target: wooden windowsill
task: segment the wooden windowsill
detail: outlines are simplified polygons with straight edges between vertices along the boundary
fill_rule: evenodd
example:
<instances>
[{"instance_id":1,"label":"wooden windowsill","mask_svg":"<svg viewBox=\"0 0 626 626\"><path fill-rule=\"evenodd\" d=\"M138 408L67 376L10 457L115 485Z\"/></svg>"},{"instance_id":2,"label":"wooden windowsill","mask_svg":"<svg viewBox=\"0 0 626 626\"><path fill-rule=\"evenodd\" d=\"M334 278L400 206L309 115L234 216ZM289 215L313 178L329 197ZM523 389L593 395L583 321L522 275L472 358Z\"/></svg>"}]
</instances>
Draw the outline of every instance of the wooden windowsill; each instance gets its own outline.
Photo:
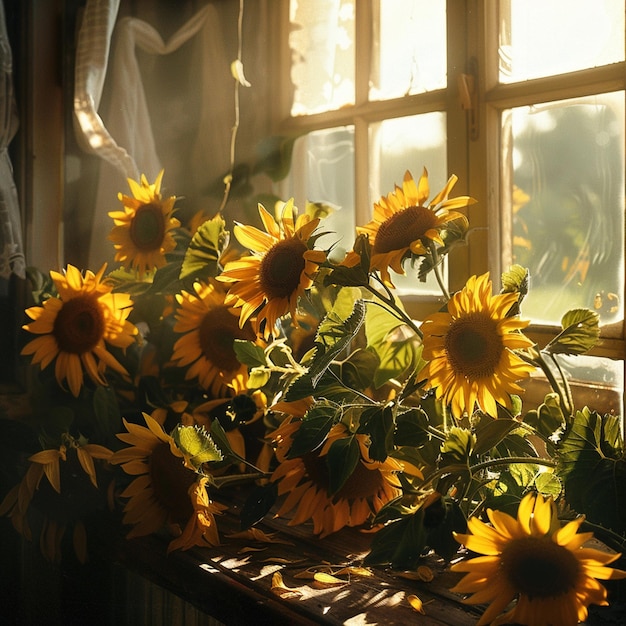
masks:
<instances>
[{"instance_id":1,"label":"wooden windowsill","mask_svg":"<svg viewBox=\"0 0 626 626\"><path fill-rule=\"evenodd\" d=\"M267 533L273 533L277 543L263 544L247 539L235 539L228 536L239 531L236 507L217 518L222 546L166 553L167 539L155 536L121 541L114 556L116 562L183 598L204 613L226 624L249 624L274 626L302 624L368 624L403 625L419 620L420 625L461 626L475 624L480 614L477 609L462 604L461 597L448 591L460 577L446 569L442 560L435 557L425 559L423 563L432 569L435 578L430 582L408 580L386 568L371 568L372 577L338 575L350 581L341 586L320 588L311 580L295 577L308 569L327 564L335 571L344 566L359 566L368 551L371 535L352 529L345 529L322 540L310 534L310 527L288 527L283 520L269 519L258 526ZM298 591L291 597L280 597L271 590L273 572L280 572L285 585ZM410 605L406 597L411 594L417 595L424 604L424 615L417 613Z\"/></svg>"}]
</instances>

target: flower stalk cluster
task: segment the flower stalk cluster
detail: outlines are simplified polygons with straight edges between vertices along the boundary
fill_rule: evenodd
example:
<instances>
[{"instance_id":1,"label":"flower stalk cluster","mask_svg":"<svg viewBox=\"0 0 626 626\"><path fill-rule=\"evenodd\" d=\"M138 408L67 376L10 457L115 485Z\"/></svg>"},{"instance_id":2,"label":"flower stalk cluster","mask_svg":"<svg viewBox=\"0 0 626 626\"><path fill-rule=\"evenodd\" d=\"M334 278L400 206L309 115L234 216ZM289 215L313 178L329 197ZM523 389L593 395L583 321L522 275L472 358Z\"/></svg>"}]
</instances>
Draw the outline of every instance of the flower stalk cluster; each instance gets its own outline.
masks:
<instances>
[{"instance_id":1,"label":"flower stalk cluster","mask_svg":"<svg viewBox=\"0 0 626 626\"><path fill-rule=\"evenodd\" d=\"M592 534L576 532L588 519L618 551L625 543L626 523L616 504L620 496L588 472L592 464L603 475L624 475L624 450L617 417L577 407L559 361L561 354L581 354L592 348L599 336L598 315L584 309L567 312L558 335L542 350L524 334L529 322L521 317L528 273L517 265L503 275L500 292L489 273L470 277L460 291L450 294L440 268L451 247L464 242L470 225L466 211L476 201L468 196L451 197L455 176L431 200L427 170L416 181L408 171L400 185L374 205L372 221L357 229L352 250L338 261L319 244L325 225L313 204L300 214L292 200L258 208L257 225L235 222L232 240L221 212L209 219L196 216L184 227L176 215L176 198L161 196L162 171L154 182L129 180L131 195L118 194L123 210L112 211L111 240L119 267L94 272L73 267L38 275L22 353L40 374L32 395L36 448L24 460L24 473L0 507L24 536L32 538L27 516L37 506L55 520L50 498L41 497L44 478L57 496L78 488L71 501L90 504L62 518L73 530L81 561L88 557L83 523L97 502L119 510L129 537L168 531L168 551L219 544L219 514L227 508L227 489L243 481L255 485L255 498L245 506L245 525L253 526L271 512L293 525L311 524L311 532L324 537L348 525L375 530L366 563L413 570L428 550L453 561L461 545L482 556L452 566L467 575L455 589L473 603L491 603L480 623L573 624L586 617L588 604L607 604L606 590L596 579L621 578L624 572L607 566L618 559L584 548ZM419 281L433 271L442 290L443 306L421 321L410 318L391 278L411 268ZM553 388L540 407L524 406L524 381L542 372ZM71 482L61 470L72 450L87 480ZM546 567L558 581L540 589L532 579ZM45 541L47 556L60 559L62 543ZM596 505L580 494L596 488Z\"/></svg>"}]
</instances>

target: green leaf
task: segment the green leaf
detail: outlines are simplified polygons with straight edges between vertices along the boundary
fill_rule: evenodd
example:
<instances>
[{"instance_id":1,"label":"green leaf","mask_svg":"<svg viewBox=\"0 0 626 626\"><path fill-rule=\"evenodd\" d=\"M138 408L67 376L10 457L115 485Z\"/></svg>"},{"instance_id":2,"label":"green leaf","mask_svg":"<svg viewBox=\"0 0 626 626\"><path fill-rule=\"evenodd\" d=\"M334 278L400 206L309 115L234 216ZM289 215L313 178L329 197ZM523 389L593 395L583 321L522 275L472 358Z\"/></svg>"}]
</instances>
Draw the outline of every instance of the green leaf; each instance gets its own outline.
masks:
<instances>
[{"instance_id":1,"label":"green leaf","mask_svg":"<svg viewBox=\"0 0 626 626\"><path fill-rule=\"evenodd\" d=\"M338 312L343 303L339 297L338 302L319 325L316 339L314 344L317 349L316 353L309 365L308 371L297 379L288 389L286 393L286 399L290 401L304 396L299 394L312 395L307 389L315 389L320 380L332 363L349 344L362 326L365 316L365 306L362 300L356 300L353 304L353 310L347 319L340 316Z\"/></svg>"},{"instance_id":2,"label":"green leaf","mask_svg":"<svg viewBox=\"0 0 626 626\"><path fill-rule=\"evenodd\" d=\"M464 533L468 530L465 516L457 501L450 498L442 497L425 509L424 524L427 534L426 545L446 561L450 561L459 549L459 543L454 539L453 532Z\"/></svg>"},{"instance_id":3,"label":"green leaf","mask_svg":"<svg viewBox=\"0 0 626 626\"><path fill-rule=\"evenodd\" d=\"M376 519L377 522L390 521L374 535L370 552L365 559L366 565L389 565L395 569L415 569L427 548L434 550L442 559L449 560L458 552L459 545L453 537L453 532L466 533L467 525L465 517L457 502L447 497L427 497L419 508L410 512L408 507L403 507L401 501L391 504L394 508L387 520Z\"/></svg>"},{"instance_id":4,"label":"green leaf","mask_svg":"<svg viewBox=\"0 0 626 626\"><path fill-rule=\"evenodd\" d=\"M248 386L249 389L261 389L268 383L271 378L271 371L269 368L261 367L254 367L249 371Z\"/></svg>"},{"instance_id":5,"label":"green leaf","mask_svg":"<svg viewBox=\"0 0 626 626\"><path fill-rule=\"evenodd\" d=\"M237 462L245 462L245 459L232 450L232 448L228 440L225 430L218 419L214 419L211 423L210 430L210 434L213 441L223 456L223 458L231 459Z\"/></svg>"},{"instance_id":6,"label":"green leaf","mask_svg":"<svg viewBox=\"0 0 626 626\"><path fill-rule=\"evenodd\" d=\"M210 277L215 276L219 273L218 263L221 252L226 242L228 234L225 228L225 219L219 214L202 224L192 238L187 249L182 265L179 278L189 284L196 280L205 280Z\"/></svg>"},{"instance_id":7,"label":"green leaf","mask_svg":"<svg viewBox=\"0 0 626 626\"><path fill-rule=\"evenodd\" d=\"M399 446L406 446L419 447L426 443L430 438L428 430L429 422L429 416L422 408L412 408L406 411L400 412L396 417L396 424L395 443Z\"/></svg>"},{"instance_id":8,"label":"green leaf","mask_svg":"<svg viewBox=\"0 0 626 626\"><path fill-rule=\"evenodd\" d=\"M358 442L355 435L335 440L331 445L326 456L327 464L329 472L329 494L334 495L338 493L352 475L360 461L360 451Z\"/></svg>"},{"instance_id":9,"label":"green leaf","mask_svg":"<svg viewBox=\"0 0 626 626\"><path fill-rule=\"evenodd\" d=\"M519 293L522 297L527 295L529 287L529 274L528 269L518 264L513 264L506 272L502 273L501 279L502 287L502 293Z\"/></svg>"},{"instance_id":10,"label":"green leaf","mask_svg":"<svg viewBox=\"0 0 626 626\"><path fill-rule=\"evenodd\" d=\"M571 428L561 443L559 450L559 475L565 480L565 497L570 506L580 513L585 514L590 522L607 527L620 534L626 534L626 461L623 441L620 428L620 417L615 415L601 415L586 408L577 412Z\"/></svg>"},{"instance_id":11,"label":"green leaf","mask_svg":"<svg viewBox=\"0 0 626 626\"><path fill-rule=\"evenodd\" d=\"M377 461L384 462L394 447L394 432L395 422L393 412L393 407L390 403L384 406L374 406L365 408L361 414L358 432L370 435L370 442L369 453L372 460Z\"/></svg>"},{"instance_id":12,"label":"green leaf","mask_svg":"<svg viewBox=\"0 0 626 626\"><path fill-rule=\"evenodd\" d=\"M450 463L459 464L469 464L469 459L474 447L476 439L475 435L469 430L454 426L448 431L446 439L441 446L441 453L443 465Z\"/></svg>"},{"instance_id":13,"label":"green leaf","mask_svg":"<svg viewBox=\"0 0 626 626\"><path fill-rule=\"evenodd\" d=\"M474 454L479 455L485 454L494 448L513 430L520 426L517 421L510 419L493 419L486 416L481 418L480 422L476 430L476 440L473 451Z\"/></svg>"},{"instance_id":14,"label":"green leaf","mask_svg":"<svg viewBox=\"0 0 626 626\"><path fill-rule=\"evenodd\" d=\"M216 446L210 435L203 427L195 426L186 426L179 423L172 432L171 435L179 449L182 451L186 459L198 470L206 462L215 462L223 460L223 456L220 450Z\"/></svg>"},{"instance_id":15,"label":"green leaf","mask_svg":"<svg viewBox=\"0 0 626 626\"><path fill-rule=\"evenodd\" d=\"M440 264L448 253L456 246L466 243L466 239L469 229L469 221L464 215L447 223L444 229L440 232L444 245L437 248L437 262ZM418 278L421 282L425 282L429 273L434 269L432 255L428 255L421 258L418 274Z\"/></svg>"},{"instance_id":16,"label":"green leaf","mask_svg":"<svg viewBox=\"0 0 626 626\"><path fill-rule=\"evenodd\" d=\"M93 395L93 403L94 419L91 420L91 426L94 430L91 434L91 438L95 439L102 443L107 443L115 440L116 433L120 432L122 424L121 417L116 394L112 388L103 386L97 386Z\"/></svg>"},{"instance_id":17,"label":"green leaf","mask_svg":"<svg viewBox=\"0 0 626 626\"><path fill-rule=\"evenodd\" d=\"M356 390L364 390L370 386L379 365L379 360L376 354L372 350L359 348L350 354L348 358L339 364L339 376L346 386Z\"/></svg>"},{"instance_id":18,"label":"green leaf","mask_svg":"<svg viewBox=\"0 0 626 626\"><path fill-rule=\"evenodd\" d=\"M599 320L599 316L596 312L586 309L575 309L567 312L561 320L562 332L547 345L544 350L554 354L560 353L569 354L583 354L596 345L600 335Z\"/></svg>"},{"instance_id":19,"label":"green leaf","mask_svg":"<svg viewBox=\"0 0 626 626\"><path fill-rule=\"evenodd\" d=\"M341 407L334 403L327 401L319 401L306 414L298 430L294 435L292 444L288 454L288 458L293 458L302 456L315 449L322 444L334 423L340 419L341 413Z\"/></svg>"},{"instance_id":20,"label":"green leaf","mask_svg":"<svg viewBox=\"0 0 626 626\"><path fill-rule=\"evenodd\" d=\"M530 425L538 432L547 438L551 437L559 430L565 426L566 420L560 404L559 394L552 392L545 396L544 401L539 407L528 412L524 417L524 422Z\"/></svg>"},{"instance_id":21,"label":"green leaf","mask_svg":"<svg viewBox=\"0 0 626 626\"><path fill-rule=\"evenodd\" d=\"M242 530L246 530L261 520L271 509L275 503L278 497L278 490L277 483L271 482L263 485L258 485L254 487L248 496L242 508L240 516L240 521Z\"/></svg>"},{"instance_id":22,"label":"green leaf","mask_svg":"<svg viewBox=\"0 0 626 626\"><path fill-rule=\"evenodd\" d=\"M414 514L406 516L395 522L389 523L375 534L371 544L371 549L363 562L367 565L389 565L393 568L407 570L415 569L427 545L427 534L424 524L424 511L420 509Z\"/></svg>"},{"instance_id":23,"label":"green leaf","mask_svg":"<svg viewBox=\"0 0 626 626\"><path fill-rule=\"evenodd\" d=\"M235 339L233 343L233 348L238 361L243 364L249 367L254 367L265 366L267 363L264 349L258 345L251 341Z\"/></svg>"},{"instance_id":24,"label":"green leaf","mask_svg":"<svg viewBox=\"0 0 626 626\"><path fill-rule=\"evenodd\" d=\"M560 495L563 489L562 483L557 474L550 471L542 472L537 475L534 482L537 491L547 496L552 496L556 500Z\"/></svg>"},{"instance_id":25,"label":"green leaf","mask_svg":"<svg viewBox=\"0 0 626 626\"><path fill-rule=\"evenodd\" d=\"M367 309L365 328L368 346L378 356L380 363L373 380L374 386L378 388L391 379L401 380L424 364L421 358L422 348L421 342L415 333L410 327L400 320L388 309L381 306L371 305Z\"/></svg>"}]
</instances>

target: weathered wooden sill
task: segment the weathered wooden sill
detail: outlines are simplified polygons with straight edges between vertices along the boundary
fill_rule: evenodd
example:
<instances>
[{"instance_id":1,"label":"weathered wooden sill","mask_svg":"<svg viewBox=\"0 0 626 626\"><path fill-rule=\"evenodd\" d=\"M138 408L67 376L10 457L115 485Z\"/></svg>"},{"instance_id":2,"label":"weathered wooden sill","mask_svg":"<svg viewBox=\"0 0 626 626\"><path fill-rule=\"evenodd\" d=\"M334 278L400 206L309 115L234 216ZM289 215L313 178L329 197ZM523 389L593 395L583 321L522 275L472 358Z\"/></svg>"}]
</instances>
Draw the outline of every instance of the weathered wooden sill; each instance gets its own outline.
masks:
<instances>
[{"instance_id":1,"label":"weathered wooden sill","mask_svg":"<svg viewBox=\"0 0 626 626\"><path fill-rule=\"evenodd\" d=\"M463 604L460 596L449 591L461 577L446 568L441 558L427 557L423 563L432 569L435 578L430 582L407 579L389 568L373 567L371 577L352 576L344 586L320 588L313 581L296 577L300 572L326 564L335 570L350 565L359 566L369 549L371 535L354 529L345 529L323 539L312 536L309 526L289 527L285 520L268 517L257 527L273 536L277 543L266 544L228 536L240 531L237 505L230 501L231 509L217 518L223 545L166 554L167 539L155 536L120 542L114 558L123 567L182 598L203 613L227 625L281 626L318 624L359 626L420 624L426 626L467 626L476 624L484 609ZM608 580L610 607L591 607L587 626L612 626L626 624L625 581L613 581L617 588ZM280 597L272 591L272 575L277 571L281 573L285 585L299 591L298 597ZM416 612L406 598L413 593L423 601L424 614ZM593 546L602 549L602 543Z\"/></svg>"},{"instance_id":2,"label":"weathered wooden sill","mask_svg":"<svg viewBox=\"0 0 626 626\"><path fill-rule=\"evenodd\" d=\"M335 587L318 588L313 581L294 577L306 569L327 564L336 570L346 565L360 565L368 549L370 536L353 529L346 529L322 540L310 535L310 528L288 527L283 520L269 519L258 526L267 533L276 533L273 537L281 543L263 544L246 539L229 539L228 535L239 531L236 509L217 518L223 542L221 546L166 554L167 540L154 536L121 542L114 557L122 565L186 600L204 613L226 624L284 625L307 624L366 624L405 625L412 622L428 625L464 626L476 623L480 612L461 603L461 597L448 591L459 577L444 568L442 560L434 558L424 562L432 568L435 577L431 582L407 580L393 571L382 568L372 568L372 577L352 576L347 584ZM285 586L298 589L299 597L280 597L271 590L273 573L281 572ZM423 601L425 614L416 613L405 598L411 594L417 595Z\"/></svg>"}]
</instances>

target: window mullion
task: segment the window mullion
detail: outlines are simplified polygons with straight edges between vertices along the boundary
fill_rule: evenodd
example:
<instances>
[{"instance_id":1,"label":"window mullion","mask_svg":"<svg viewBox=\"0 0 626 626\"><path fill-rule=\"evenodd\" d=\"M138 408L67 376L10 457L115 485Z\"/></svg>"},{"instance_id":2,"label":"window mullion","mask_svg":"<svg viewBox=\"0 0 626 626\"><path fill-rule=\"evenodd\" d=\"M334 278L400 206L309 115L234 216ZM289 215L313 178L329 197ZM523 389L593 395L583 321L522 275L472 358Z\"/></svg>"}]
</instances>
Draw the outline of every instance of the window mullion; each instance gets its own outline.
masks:
<instances>
[{"instance_id":1,"label":"window mullion","mask_svg":"<svg viewBox=\"0 0 626 626\"><path fill-rule=\"evenodd\" d=\"M374 11L378 9L377 3L372 1L355 2L355 106L357 110L367 104L369 100L369 88L373 56L374 26L378 21L374 21ZM362 224L368 222L371 216L369 189L370 170L369 137L369 123L361 116L357 116L354 121L354 143L355 191L354 195L355 203L355 219L357 224Z\"/></svg>"}]
</instances>

